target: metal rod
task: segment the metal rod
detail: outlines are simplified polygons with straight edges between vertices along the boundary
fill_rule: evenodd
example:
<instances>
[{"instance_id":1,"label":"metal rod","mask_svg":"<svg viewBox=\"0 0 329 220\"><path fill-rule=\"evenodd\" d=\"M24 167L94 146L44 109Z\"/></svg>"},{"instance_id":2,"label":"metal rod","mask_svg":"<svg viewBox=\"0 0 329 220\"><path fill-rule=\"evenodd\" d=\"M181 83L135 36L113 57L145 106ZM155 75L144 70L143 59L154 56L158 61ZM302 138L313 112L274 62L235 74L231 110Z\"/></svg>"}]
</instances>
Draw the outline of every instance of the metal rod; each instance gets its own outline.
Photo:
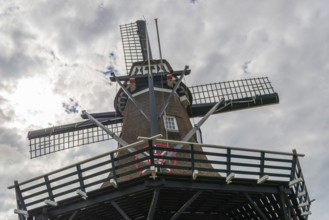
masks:
<instances>
[{"instance_id":1,"label":"metal rod","mask_svg":"<svg viewBox=\"0 0 329 220\"><path fill-rule=\"evenodd\" d=\"M160 63L162 71L164 71L163 66L162 56L161 47L159 34L158 25L158 21L157 23L158 19L156 17L155 20L156 27L157 37L159 50L160 62Z\"/></svg>"},{"instance_id":2,"label":"metal rod","mask_svg":"<svg viewBox=\"0 0 329 220\"><path fill-rule=\"evenodd\" d=\"M115 133L110 130L96 119L89 114L84 110L82 113L82 114L86 114L89 119L93 121L107 133L123 147L128 145L128 143L121 138L116 135ZM132 148L127 148L127 150L131 153L135 152L136 150ZM138 154L139 158L143 158L143 154L145 155L146 157L145 153L142 154Z\"/></svg>"},{"instance_id":3,"label":"metal rod","mask_svg":"<svg viewBox=\"0 0 329 220\"><path fill-rule=\"evenodd\" d=\"M82 110L82 114L86 115L88 118L89 119L92 121L101 128L114 139L120 144L120 145L125 146L129 144L121 138L119 137L113 132L109 129L96 119L84 110L83 112Z\"/></svg>"},{"instance_id":4,"label":"metal rod","mask_svg":"<svg viewBox=\"0 0 329 220\"><path fill-rule=\"evenodd\" d=\"M146 120L150 122L150 119L143 110L139 104L136 100L131 94L116 77L114 73L112 73L112 75L115 79L121 88L133 103L144 117L146 118Z\"/></svg>"},{"instance_id":5,"label":"metal rod","mask_svg":"<svg viewBox=\"0 0 329 220\"><path fill-rule=\"evenodd\" d=\"M160 111L158 115L158 119L163 114L167 107L171 98L178 88L182 80L185 75L185 73L188 68L188 66L185 66L185 67L182 74L181 75L179 79L176 83L170 94L167 99Z\"/></svg>"},{"instance_id":6,"label":"metal rod","mask_svg":"<svg viewBox=\"0 0 329 220\"><path fill-rule=\"evenodd\" d=\"M221 99L218 103L214 105L200 121L182 138L182 141L188 141L196 132L202 125L210 116L212 113L216 111L218 107L224 100L225 99ZM174 148L178 149L182 148L183 145L178 145Z\"/></svg>"},{"instance_id":7,"label":"metal rod","mask_svg":"<svg viewBox=\"0 0 329 220\"><path fill-rule=\"evenodd\" d=\"M148 75L149 94L149 98L150 116L150 126L151 130L150 132L150 136L154 136L154 135L158 134L157 122L156 103L154 89L154 84L153 77L151 72L150 55L149 48L149 44L147 44L147 48L148 64L148 70L149 68ZM145 28L146 30L146 37L148 43L148 37L147 24Z\"/></svg>"}]
</instances>

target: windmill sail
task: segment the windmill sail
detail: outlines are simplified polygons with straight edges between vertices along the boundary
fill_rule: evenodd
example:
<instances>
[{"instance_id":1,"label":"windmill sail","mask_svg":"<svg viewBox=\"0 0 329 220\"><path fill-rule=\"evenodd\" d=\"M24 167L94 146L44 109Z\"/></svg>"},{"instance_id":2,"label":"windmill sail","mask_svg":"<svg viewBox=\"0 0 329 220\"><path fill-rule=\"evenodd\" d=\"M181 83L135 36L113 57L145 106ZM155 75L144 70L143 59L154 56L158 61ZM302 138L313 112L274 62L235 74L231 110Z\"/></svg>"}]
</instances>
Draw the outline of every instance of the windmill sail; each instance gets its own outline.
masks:
<instances>
[{"instance_id":1,"label":"windmill sail","mask_svg":"<svg viewBox=\"0 0 329 220\"><path fill-rule=\"evenodd\" d=\"M225 102L217 108L222 109L214 113L219 113L231 111L236 110L240 110L253 107L258 107L266 105L279 103L279 96L274 90L268 78L266 77L259 78L253 78L240 80L221 82L200 85L189 87L190 90L193 97L193 104L191 108L190 117L204 116L221 98L224 98Z\"/></svg>"},{"instance_id":2,"label":"windmill sail","mask_svg":"<svg viewBox=\"0 0 329 220\"><path fill-rule=\"evenodd\" d=\"M96 125L90 120L86 120L81 122L58 126L51 127L38 130L30 131L28 135L30 151L30 157L31 159L45 155L71 148L75 147L108 140L112 139L108 134ZM122 125L122 118L108 119L97 119L108 128L115 132L118 136L120 134Z\"/></svg>"},{"instance_id":3,"label":"windmill sail","mask_svg":"<svg viewBox=\"0 0 329 220\"><path fill-rule=\"evenodd\" d=\"M133 23L122 25L120 27L121 36L122 40L124 56L125 60L127 75L128 75L131 68L132 64L139 61L143 61L147 60L147 42L149 45L149 41L147 41L147 36L146 25L145 21L140 20ZM150 59L152 59L152 55L150 50Z\"/></svg>"}]
</instances>

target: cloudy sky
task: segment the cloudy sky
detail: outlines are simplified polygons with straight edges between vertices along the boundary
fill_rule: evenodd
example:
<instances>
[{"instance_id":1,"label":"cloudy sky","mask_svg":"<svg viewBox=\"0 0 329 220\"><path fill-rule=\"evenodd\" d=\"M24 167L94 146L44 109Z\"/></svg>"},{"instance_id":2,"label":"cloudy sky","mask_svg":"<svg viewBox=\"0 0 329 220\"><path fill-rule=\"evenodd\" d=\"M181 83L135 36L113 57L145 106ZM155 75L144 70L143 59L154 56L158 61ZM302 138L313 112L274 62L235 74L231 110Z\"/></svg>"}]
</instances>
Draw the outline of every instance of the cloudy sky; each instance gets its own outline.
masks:
<instances>
[{"instance_id":1,"label":"cloudy sky","mask_svg":"<svg viewBox=\"0 0 329 220\"><path fill-rule=\"evenodd\" d=\"M34 176L40 175L80 160L106 151L115 147L113 142L61 152L38 159L29 160L27 131L80 120L79 114L66 114L61 104L72 97L79 102L80 108L92 112L113 111L113 99L117 89L116 85L110 85L98 70L104 70L112 61L121 74L125 74L119 29L119 25L129 23L145 17L148 22L154 57L158 57L155 35L154 18L158 18L160 30L163 57L167 59L175 69L180 70L189 65L193 72L185 79L188 85L262 76L268 76L280 97L280 104L267 107L217 115L203 125L204 143L291 152L293 148L306 155L301 161L310 197L316 199L312 206L310 219L329 219L327 208L329 201L329 159L328 145L329 137L329 88L327 84L329 80L329 4L327 0L303 1L277 0L273 1L199 0L143 0L116 1L112 0L88 0L84 1L62 0L51 1L43 0L28 1L18 0L2 0L0 7L0 180L0 219L18 219L12 212L16 205L14 191L6 189L16 180L22 181ZM115 61L108 59L109 52L114 52L118 56Z\"/></svg>"}]
</instances>

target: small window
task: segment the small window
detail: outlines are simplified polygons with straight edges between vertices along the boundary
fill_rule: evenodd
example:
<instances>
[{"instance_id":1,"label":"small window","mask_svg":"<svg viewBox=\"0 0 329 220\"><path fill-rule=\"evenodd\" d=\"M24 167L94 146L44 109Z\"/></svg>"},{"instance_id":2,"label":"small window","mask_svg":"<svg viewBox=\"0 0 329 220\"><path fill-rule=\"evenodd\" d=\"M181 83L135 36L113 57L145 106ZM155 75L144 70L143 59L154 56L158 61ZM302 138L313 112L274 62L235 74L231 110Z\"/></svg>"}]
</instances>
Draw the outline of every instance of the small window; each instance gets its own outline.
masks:
<instances>
[{"instance_id":1,"label":"small window","mask_svg":"<svg viewBox=\"0 0 329 220\"><path fill-rule=\"evenodd\" d=\"M172 116L165 116L164 119L164 124L167 131L176 132L180 131L178 129L178 128L176 120L176 118Z\"/></svg>"}]
</instances>

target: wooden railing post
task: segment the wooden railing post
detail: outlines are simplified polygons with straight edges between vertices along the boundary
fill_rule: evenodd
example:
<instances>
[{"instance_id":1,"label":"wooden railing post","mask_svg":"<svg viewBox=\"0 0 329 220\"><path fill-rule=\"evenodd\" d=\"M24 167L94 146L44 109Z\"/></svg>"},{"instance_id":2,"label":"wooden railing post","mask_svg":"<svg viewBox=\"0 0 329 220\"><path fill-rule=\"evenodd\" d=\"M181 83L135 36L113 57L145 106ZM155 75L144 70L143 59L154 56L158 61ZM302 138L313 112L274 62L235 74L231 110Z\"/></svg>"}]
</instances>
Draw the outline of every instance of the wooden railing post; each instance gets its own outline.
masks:
<instances>
[{"instance_id":1,"label":"wooden railing post","mask_svg":"<svg viewBox=\"0 0 329 220\"><path fill-rule=\"evenodd\" d=\"M194 146L192 143L190 146L191 152L190 156L191 154L191 169L192 173L193 173L195 169L195 165L194 150Z\"/></svg>"},{"instance_id":2,"label":"wooden railing post","mask_svg":"<svg viewBox=\"0 0 329 220\"><path fill-rule=\"evenodd\" d=\"M50 200L54 201L54 197L52 191L50 183L48 176L47 174L45 177L44 175L45 184L47 188L47 190L49 197Z\"/></svg>"},{"instance_id":3,"label":"wooden railing post","mask_svg":"<svg viewBox=\"0 0 329 220\"><path fill-rule=\"evenodd\" d=\"M15 192L16 196L17 208L19 210L23 210L27 211L23 197L19 186L18 181L14 181ZM19 220L25 220L25 217L23 215L19 214L18 217Z\"/></svg>"},{"instance_id":4,"label":"wooden railing post","mask_svg":"<svg viewBox=\"0 0 329 220\"><path fill-rule=\"evenodd\" d=\"M260 178L264 176L264 172L265 158L265 152L261 152L260 168L260 177L259 175Z\"/></svg>"},{"instance_id":5,"label":"wooden railing post","mask_svg":"<svg viewBox=\"0 0 329 220\"><path fill-rule=\"evenodd\" d=\"M110 155L111 162L112 168L113 179L116 183L117 182L116 169L115 163L115 159L114 152L111 152Z\"/></svg>"},{"instance_id":6,"label":"wooden railing post","mask_svg":"<svg viewBox=\"0 0 329 220\"><path fill-rule=\"evenodd\" d=\"M80 164L77 164L76 169L77 169L78 177L79 177L80 189L85 192L86 192L85 189L84 180L83 182L83 177Z\"/></svg>"},{"instance_id":7,"label":"wooden railing post","mask_svg":"<svg viewBox=\"0 0 329 220\"><path fill-rule=\"evenodd\" d=\"M290 181L294 179L296 171L297 161L298 159L297 152L294 148L293 152L292 165L292 167L290 177Z\"/></svg>"},{"instance_id":8,"label":"wooden railing post","mask_svg":"<svg viewBox=\"0 0 329 220\"><path fill-rule=\"evenodd\" d=\"M228 148L227 151L227 165L226 163L227 167L227 172L226 170L227 177L231 172L231 149Z\"/></svg>"},{"instance_id":9,"label":"wooden railing post","mask_svg":"<svg viewBox=\"0 0 329 220\"><path fill-rule=\"evenodd\" d=\"M154 153L153 144L153 140L151 139L148 140L150 158L150 166L154 166Z\"/></svg>"}]
</instances>

